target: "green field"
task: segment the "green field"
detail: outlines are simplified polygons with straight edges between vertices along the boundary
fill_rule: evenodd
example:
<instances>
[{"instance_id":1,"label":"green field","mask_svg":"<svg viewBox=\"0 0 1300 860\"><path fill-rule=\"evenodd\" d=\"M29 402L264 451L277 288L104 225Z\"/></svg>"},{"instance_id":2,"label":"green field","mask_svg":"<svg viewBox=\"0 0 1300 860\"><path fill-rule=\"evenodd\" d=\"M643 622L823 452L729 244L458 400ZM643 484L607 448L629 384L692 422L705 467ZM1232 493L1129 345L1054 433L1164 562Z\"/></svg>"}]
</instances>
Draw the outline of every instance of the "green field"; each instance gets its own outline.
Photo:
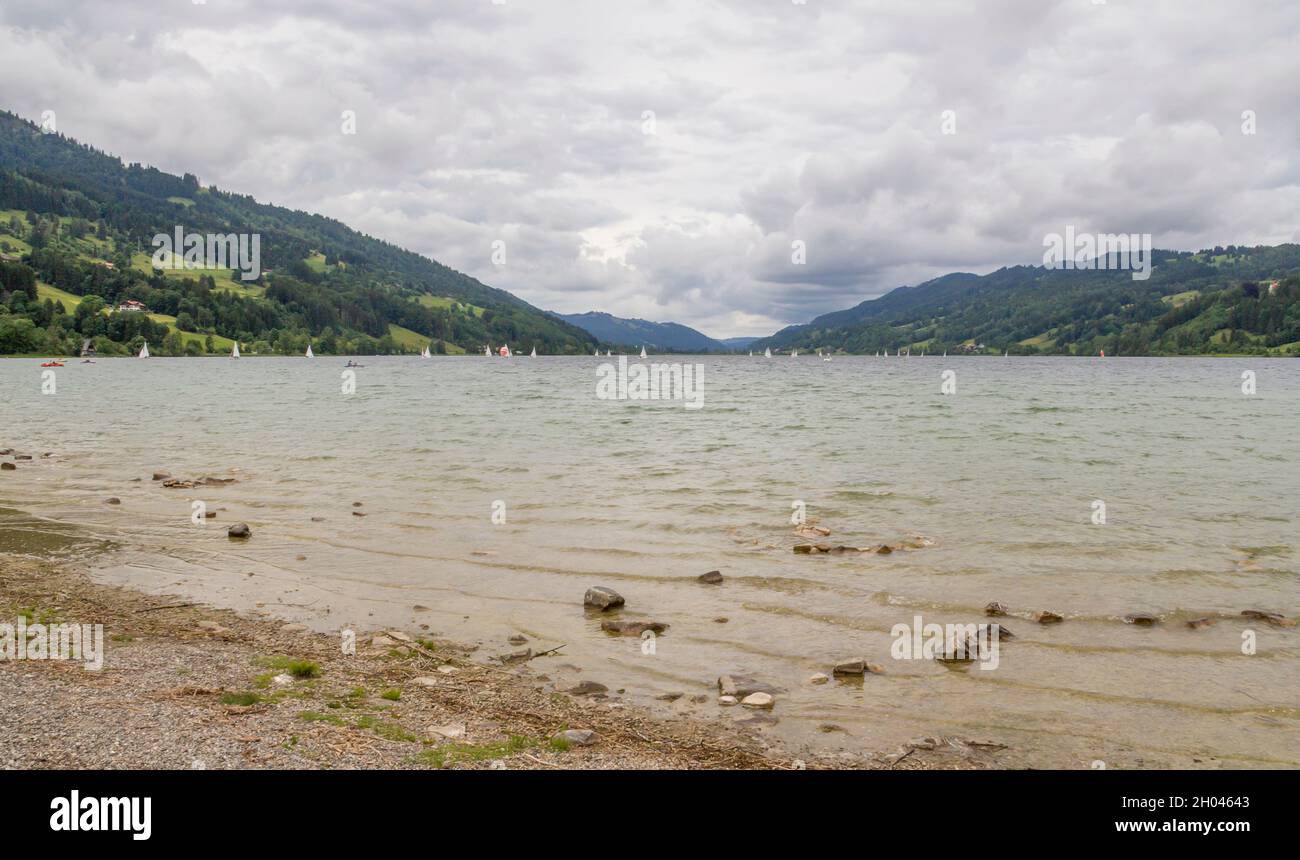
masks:
<instances>
[{"instance_id":1,"label":"green field","mask_svg":"<svg viewBox=\"0 0 1300 860\"><path fill-rule=\"evenodd\" d=\"M38 296L41 300L50 299L63 305L65 311L70 314L75 313L83 298L39 281L37 285ZM201 348L206 349L206 334L182 331L177 328L175 317L167 314L149 313L150 320L166 325L180 333L185 344L195 340ZM214 350L218 352L230 351L234 342L230 339L213 333ZM108 314L111 309L105 308L103 313Z\"/></svg>"},{"instance_id":2,"label":"green field","mask_svg":"<svg viewBox=\"0 0 1300 860\"><path fill-rule=\"evenodd\" d=\"M1161 301L1171 305L1176 308L1180 307L1200 296L1200 290L1190 290L1170 295L1162 296Z\"/></svg>"},{"instance_id":3,"label":"green field","mask_svg":"<svg viewBox=\"0 0 1300 860\"><path fill-rule=\"evenodd\" d=\"M458 305L463 309L467 309L477 317L481 317L484 312L484 308L459 301L455 299L447 297L422 294L415 299L420 304L426 307L433 308L440 308L449 309L454 305Z\"/></svg>"}]
</instances>

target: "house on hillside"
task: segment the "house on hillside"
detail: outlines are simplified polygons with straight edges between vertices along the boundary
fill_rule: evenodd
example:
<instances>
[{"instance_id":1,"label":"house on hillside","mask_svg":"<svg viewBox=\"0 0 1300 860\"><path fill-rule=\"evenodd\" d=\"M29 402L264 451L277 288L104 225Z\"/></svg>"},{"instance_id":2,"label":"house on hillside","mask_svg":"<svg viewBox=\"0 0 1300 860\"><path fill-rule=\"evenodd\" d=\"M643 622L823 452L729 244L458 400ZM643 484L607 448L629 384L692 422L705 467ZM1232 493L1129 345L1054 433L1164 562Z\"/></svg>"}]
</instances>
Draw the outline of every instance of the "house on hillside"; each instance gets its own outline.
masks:
<instances>
[{"instance_id":1,"label":"house on hillside","mask_svg":"<svg viewBox=\"0 0 1300 860\"><path fill-rule=\"evenodd\" d=\"M0 253L0 262L14 263L19 262L20 258L17 256L1 252Z\"/></svg>"},{"instance_id":2,"label":"house on hillside","mask_svg":"<svg viewBox=\"0 0 1300 860\"><path fill-rule=\"evenodd\" d=\"M109 270L115 270L115 266L112 262L101 260L94 260L93 264Z\"/></svg>"},{"instance_id":3,"label":"house on hillside","mask_svg":"<svg viewBox=\"0 0 1300 860\"><path fill-rule=\"evenodd\" d=\"M127 300L117 305L117 311L122 312L147 312L146 306L141 302L134 300Z\"/></svg>"},{"instance_id":4,"label":"house on hillside","mask_svg":"<svg viewBox=\"0 0 1300 860\"><path fill-rule=\"evenodd\" d=\"M1269 283L1268 292L1270 295L1276 293L1280 286L1279 281L1274 280Z\"/></svg>"}]
</instances>

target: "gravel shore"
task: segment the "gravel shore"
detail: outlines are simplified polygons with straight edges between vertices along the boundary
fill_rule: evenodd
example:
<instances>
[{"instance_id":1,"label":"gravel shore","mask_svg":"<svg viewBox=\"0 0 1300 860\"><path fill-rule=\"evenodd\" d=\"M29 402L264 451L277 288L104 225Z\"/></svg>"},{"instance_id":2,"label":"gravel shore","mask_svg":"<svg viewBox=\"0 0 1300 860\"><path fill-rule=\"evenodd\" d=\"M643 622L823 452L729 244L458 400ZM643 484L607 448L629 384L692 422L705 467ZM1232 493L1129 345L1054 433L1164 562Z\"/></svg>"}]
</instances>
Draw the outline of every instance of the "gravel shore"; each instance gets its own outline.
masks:
<instances>
[{"instance_id":1,"label":"gravel shore","mask_svg":"<svg viewBox=\"0 0 1300 860\"><path fill-rule=\"evenodd\" d=\"M507 668L479 664L455 643L412 638L397 630L392 640L359 634L355 655L344 655L338 639L290 625L96 583L74 567L0 555L0 621L63 622L104 625L103 669L93 671L74 661L36 660L0 661L0 766L13 769L212 768L476 768L787 769L840 767L969 767L982 765L944 749L910 749L905 756L869 757L857 762L798 760L770 746L756 731L656 713L622 702L614 691L558 692L546 674L545 659Z\"/></svg>"}]
</instances>

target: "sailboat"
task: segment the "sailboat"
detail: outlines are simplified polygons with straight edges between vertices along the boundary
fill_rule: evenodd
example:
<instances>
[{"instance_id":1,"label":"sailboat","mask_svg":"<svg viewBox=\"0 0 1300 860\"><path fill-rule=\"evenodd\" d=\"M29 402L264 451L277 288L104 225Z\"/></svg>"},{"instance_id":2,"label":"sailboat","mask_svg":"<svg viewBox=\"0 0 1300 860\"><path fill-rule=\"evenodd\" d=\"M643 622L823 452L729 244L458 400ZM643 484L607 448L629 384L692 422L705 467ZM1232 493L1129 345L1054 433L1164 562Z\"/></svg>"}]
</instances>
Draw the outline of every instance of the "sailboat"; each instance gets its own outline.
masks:
<instances>
[{"instance_id":1,"label":"sailboat","mask_svg":"<svg viewBox=\"0 0 1300 860\"><path fill-rule=\"evenodd\" d=\"M537 357L537 353L534 345L530 353L530 357L534 358Z\"/></svg>"},{"instance_id":2,"label":"sailboat","mask_svg":"<svg viewBox=\"0 0 1300 860\"><path fill-rule=\"evenodd\" d=\"M793 348L791 353L791 357L798 357L798 352L797 348Z\"/></svg>"},{"instance_id":3,"label":"sailboat","mask_svg":"<svg viewBox=\"0 0 1300 860\"><path fill-rule=\"evenodd\" d=\"M512 354L507 343L507 345L502 346L499 351L499 355L502 357L506 357L508 358L512 356Z\"/></svg>"},{"instance_id":4,"label":"sailboat","mask_svg":"<svg viewBox=\"0 0 1300 860\"><path fill-rule=\"evenodd\" d=\"M140 358L146 358L151 357L148 350L147 341L145 341L137 357Z\"/></svg>"},{"instance_id":5,"label":"sailboat","mask_svg":"<svg viewBox=\"0 0 1300 860\"><path fill-rule=\"evenodd\" d=\"M832 361L832 358L830 352L823 355L823 361L828 362Z\"/></svg>"},{"instance_id":6,"label":"sailboat","mask_svg":"<svg viewBox=\"0 0 1300 860\"><path fill-rule=\"evenodd\" d=\"M1004 350L1004 357L1009 357L1009 348L1008 350Z\"/></svg>"},{"instance_id":7,"label":"sailboat","mask_svg":"<svg viewBox=\"0 0 1300 860\"><path fill-rule=\"evenodd\" d=\"M314 358L314 353L310 342L305 353L305 357L310 358Z\"/></svg>"},{"instance_id":8,"label":"sailboat","mask_svg":"<svg viewBox=\"0 0 1300 860\"><path fill-rule=\"evenodd\" d=\"M241 358L239 348L237 341L233 345L231 354L229 358L236 359Z\"/></svg>"},{"instance_id":9,"label":"sailboat","mask_svg":"<svg viewBox=\"0 0 1300 860\"><path fill-rule=\"evenodd\" d=\"M645 349L643 345L640 352L640 358L643 359L647 358L647 354Z\"/></svg>"},{"instance_id":10,"label":"sailboat","mask_svg":"<svg viewBox=\"0 0 1300 860\"><path fill-rule=\"evenodd\" d=\"M612 353L611 350L607 349L606 353L606 357L612 357Z\"/></svg>"},{"instance_id":11,"label":"sailboat","mask_svg":"<svg viewBox=\"0 0 1300 860\"><path fill-rule=\"evenodd\" d=\"M427 345L422 348L421 357L424 358L430 358L431 354L428 346Z\"/></svg>"},{"instance_id":12,"label":"sailboat","mask_svg":"<svg viewBox=\"0 0 1300 860\"><path fill-rule=\"evenodd\" d=\"M773 356L772 355L770 347L765 349L764 357L766 358L770 358Z\"/></svg>"},{"instance_id":13,"label":"sailboat","mask_svg":"<svg viewBox=\"0 0 1300 860\"><path fill-rule=\"evenodd\" d=\"M942 356L946 358L948 354L946 349L943 354L944 355Z\"/></svg>"},{"instance_id":14,"label":"sailboat","mask_svg":"<svg viewBox=\"0 0 1300 860\"><path fill-rule=\"evenodd\" d=\"M485 354L484 352L485 357L491 357L492 353L489 346L485 346Z\"/></svg>"}]
</instances>

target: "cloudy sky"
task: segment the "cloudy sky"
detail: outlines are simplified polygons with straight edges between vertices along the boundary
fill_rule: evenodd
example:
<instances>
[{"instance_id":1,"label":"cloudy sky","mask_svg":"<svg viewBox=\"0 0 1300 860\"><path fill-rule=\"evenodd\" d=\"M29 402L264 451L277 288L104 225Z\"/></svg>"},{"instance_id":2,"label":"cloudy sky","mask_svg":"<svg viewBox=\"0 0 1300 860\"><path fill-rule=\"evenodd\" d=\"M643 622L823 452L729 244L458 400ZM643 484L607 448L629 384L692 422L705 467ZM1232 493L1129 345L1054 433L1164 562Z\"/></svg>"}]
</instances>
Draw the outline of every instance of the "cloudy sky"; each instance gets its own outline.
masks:
<instances>
[{"instance_id":1,"label":"cloudy sky","mask_svg":"<svg viewBox=\"0 0 1300 860\"><path fill-rule=\"evenodd\" d=\"M5 2L0 6L0 105L34 120L53 109L60 131L108 151L267 201L327 214L560 312L596 311L690 324L714 336L758 335L944 272L1041 261L1046 232L1150 232L1159 248L1300 241L1300 4L1294 0L741 0L181 0ZM495 240L505 240L505 266L491 260ZM355 111L355 134L344 134L343 112ZM1242 133L1245 111L1253 111L1255 134ZM793 261L794 242L804 243L806 262Z\"/></svg>"}]
</instances>

